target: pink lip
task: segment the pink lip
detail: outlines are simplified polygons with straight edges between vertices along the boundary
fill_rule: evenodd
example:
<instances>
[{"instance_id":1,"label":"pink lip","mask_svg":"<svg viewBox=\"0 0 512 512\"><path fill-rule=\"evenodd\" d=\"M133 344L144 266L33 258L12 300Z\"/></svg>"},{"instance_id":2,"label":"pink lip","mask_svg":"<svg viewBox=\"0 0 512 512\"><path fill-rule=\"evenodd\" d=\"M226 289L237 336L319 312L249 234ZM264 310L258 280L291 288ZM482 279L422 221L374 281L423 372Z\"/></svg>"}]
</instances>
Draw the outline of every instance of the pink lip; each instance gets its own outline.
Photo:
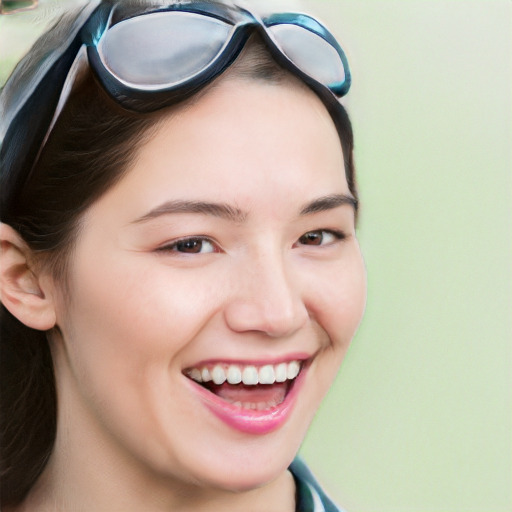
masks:
<instances>
[{"instance_id":1,"label":"pink lip","mask_svg":"<svg viewBox=\"0 0 512 512\"><path fill-rule=\"evenodd\" d=\"M306 373L309 365L304 360L301 372L293 382L283 402L269 410L265 410L261 411L249 409L243 409L232 404L220 398L200 385L189 379L189 384L192 388L199 396L201 400L212 413L230 427L245 433L262 435L273 431L277 429L286 422L290 415L296 402L297 397L305 379Z\"/></svg>"},{"instance_id":2,"label":"pink lip","mask_svg":"<svg viewBox=\"0 0 512 512\"><path fill-rule=\"evenodd\" d=\"M285 362L295 361L293 360L302 361L307 361L312 355L302 352L291 354L281 357L265 359L235 359L225 358L204 360L189 366L191 369L192 367L199 368L212 366L218 363L232 364L247 365L262 366L270 364L273 365Z\"/></svg>"}]
</instances>

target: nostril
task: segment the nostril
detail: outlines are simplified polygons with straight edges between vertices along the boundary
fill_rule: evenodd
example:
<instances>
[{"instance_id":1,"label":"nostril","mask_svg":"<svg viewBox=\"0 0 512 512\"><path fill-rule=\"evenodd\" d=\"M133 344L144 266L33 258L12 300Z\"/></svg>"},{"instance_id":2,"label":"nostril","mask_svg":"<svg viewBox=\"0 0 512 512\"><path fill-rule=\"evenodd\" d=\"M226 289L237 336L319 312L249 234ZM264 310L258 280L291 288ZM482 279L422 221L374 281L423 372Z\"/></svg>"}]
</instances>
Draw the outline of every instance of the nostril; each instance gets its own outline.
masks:
<instances>
[{"instance_id":1,"label":"nostril","mask_svg":"<svg viewBox=\"0 0 512 512\"><path fill-rule=\"evenodd\" d=\"M296 303L280 304L276 304L275 301L254 299L252 300L244 300L232 301L224 310L224 317L227 324L234 332L244 332L255 331L264 333L271 337L283 337L291 335L299 329L304 326L309 316L305 305L298 299Z\"/></svg>"}]
</instances>

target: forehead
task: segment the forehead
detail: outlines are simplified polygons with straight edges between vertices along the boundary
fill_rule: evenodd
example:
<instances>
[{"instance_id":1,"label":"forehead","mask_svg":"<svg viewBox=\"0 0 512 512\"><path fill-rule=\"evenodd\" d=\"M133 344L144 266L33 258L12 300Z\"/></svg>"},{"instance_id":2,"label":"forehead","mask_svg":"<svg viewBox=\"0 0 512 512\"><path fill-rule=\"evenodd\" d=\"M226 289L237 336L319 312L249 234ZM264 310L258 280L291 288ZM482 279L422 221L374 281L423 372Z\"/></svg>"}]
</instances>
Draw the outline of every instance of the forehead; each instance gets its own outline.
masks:
<instances>
[{"instance_id":1,"label":"forehead","mask_svg":"<svg viewBox=\"0 0 512 512\"><path fill-rule=\"evenodd\" d=\"M334 165L343 175L343 155L340 140L333 121L320 99L306 87L291 80L279 85L262 81L246 81L242 79L228 79L220 82L198 100L175 111L161 120L154 135L140 152L138 161L145 159L156 163L156 158L165 156L182 165L194 166L196 162L205 159L216 165L234 164L239 168L264 166L274 168L273 161L282 171L284 162L280 159L286 158L298 172L301 168L313 165L319 170L316 177L320 178L320 167ZM171 155L171 146L175 153Z\"/></svg>"},{"instance_id":2,"label":"forehead","mask_svg":"<svg viewBox=\"0 0 512 512\"><path fill-rule=\"evenodd\" d=\"M126 211L137 205L138 215L160 203L174 199L219 200L246 206L296 202L302 204L313 197L349 192L344 171L343 154L337 131L329 114L320 100L306 88L289 83L279 84L234 79L222 81L192 103L177 108L161 118L146 142L139 150L133 163L125 176L106 196L120 193L124 198L119 207Z\"/></svg>"}]
</instances>

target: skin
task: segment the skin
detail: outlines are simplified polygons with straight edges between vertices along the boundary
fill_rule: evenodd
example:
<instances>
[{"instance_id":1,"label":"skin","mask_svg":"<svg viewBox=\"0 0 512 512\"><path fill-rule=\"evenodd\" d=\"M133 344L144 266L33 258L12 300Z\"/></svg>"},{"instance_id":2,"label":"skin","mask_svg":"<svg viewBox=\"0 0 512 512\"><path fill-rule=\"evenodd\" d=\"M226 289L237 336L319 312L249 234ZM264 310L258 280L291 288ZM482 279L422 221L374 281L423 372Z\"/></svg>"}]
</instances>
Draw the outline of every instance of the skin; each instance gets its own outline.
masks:
<instances>
[{"instance_id":1,"label":"skin","mask_svg":"<svg viewBox=\"0 0 512 512\"><path fill-rule=\"evenodd\" d=\"M350 195L343 170L343 155L334 124L319 99L310 91L291 82L273 84L224 80L195 103L165 116L124 177L86 212L72 257L68 279L70 298L65 299L58 284L47 276L36 276L40 301L45 301L48 327L57 324L52 340L59 405L57 440L52 458L21 510L163 511L240 510L294 510L294 481L286 469L296 453L319 404L330 387L363 314L366 288L364 265L355 233L353 206L346 204L300 215L305 205L330 195ZM313 359L296 404L285 425L265 435L243 433L221 422L195 396L182 370L205 360L260 360L285 358L300 351ZM226 204L242 213L236 218L190 212L155 214L155 210L170 201L203 201ZM200 236L209 240L195 243L201 252L181 253L175 241ZM343 232L342 239L330 232Z\"/></svg>"}]
</instances>

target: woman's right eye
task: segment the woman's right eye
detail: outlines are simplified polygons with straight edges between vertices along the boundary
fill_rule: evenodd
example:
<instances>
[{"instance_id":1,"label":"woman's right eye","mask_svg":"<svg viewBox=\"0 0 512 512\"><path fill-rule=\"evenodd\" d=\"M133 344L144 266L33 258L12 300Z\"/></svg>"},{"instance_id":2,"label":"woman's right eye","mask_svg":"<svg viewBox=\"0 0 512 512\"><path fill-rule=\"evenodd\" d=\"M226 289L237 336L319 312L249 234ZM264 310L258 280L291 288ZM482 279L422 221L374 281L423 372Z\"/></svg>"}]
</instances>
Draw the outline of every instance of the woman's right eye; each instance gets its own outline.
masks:
<instances>
[{"instance_id":1,"label":"woman's right eye","mask_svg":"<svg viewBox=\"0 0 512 512\"><path fill-rule=\"evenodd\" d=\"M173 252L189 254L198 254L219 252L218 249L213 242L205 238L199 237L191 237L178 240L157 249L158 252Z\"/></svg>"}]
</instances>

